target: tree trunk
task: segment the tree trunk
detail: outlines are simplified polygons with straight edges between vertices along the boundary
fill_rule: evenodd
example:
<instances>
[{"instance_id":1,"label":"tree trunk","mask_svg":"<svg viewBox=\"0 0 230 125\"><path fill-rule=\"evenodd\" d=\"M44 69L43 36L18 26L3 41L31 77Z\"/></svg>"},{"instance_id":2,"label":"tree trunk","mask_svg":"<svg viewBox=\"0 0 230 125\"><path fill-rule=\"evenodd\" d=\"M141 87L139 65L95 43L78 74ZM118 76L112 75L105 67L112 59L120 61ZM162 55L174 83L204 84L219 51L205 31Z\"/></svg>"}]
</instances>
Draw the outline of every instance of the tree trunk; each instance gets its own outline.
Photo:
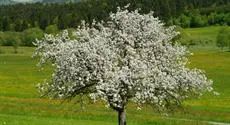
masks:
<instances>
[{"instance_id":1,"label":"tree trunk","mask_svg":"<svg viewBox=\"0 0 230 125\"><path fill-rule=\"evenodd\" d=\"M126 125L126 113L125 109L121 111L118 111L118 125Z\"/></svg>"}]
</instances>

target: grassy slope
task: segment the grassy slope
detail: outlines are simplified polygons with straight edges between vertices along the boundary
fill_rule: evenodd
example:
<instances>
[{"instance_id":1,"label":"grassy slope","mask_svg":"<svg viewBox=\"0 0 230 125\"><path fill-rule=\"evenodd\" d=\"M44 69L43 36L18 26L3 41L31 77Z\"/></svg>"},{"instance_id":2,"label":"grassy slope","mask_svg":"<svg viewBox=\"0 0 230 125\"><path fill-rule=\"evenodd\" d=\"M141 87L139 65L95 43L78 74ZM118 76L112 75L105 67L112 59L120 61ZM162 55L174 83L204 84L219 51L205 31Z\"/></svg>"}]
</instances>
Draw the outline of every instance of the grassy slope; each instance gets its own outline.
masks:
<instances>
[{"instance_id":1,"label":"grassy slope","mask_svg":"<svg viewBox=\"0 0 230 125\"><path fill-rule=\"evenodd\" d=\"M30 57L34 48L21 48L20 52L22 53L16 55L10 53L14 50L8 48L2 48L2 51L6 54L0 54L0 124L21 125L27 125L32 124L37 125L46 124L51 125L55 124L60 125L69 125L73 124L84 125L95 125L99 124L108 125L114 125L117 123L117 119L116 113L109 109L104 108L103 104L88 105L85 111L81 111L79 105L69 104L66 103L62 104L56 100L40 99L35 87L36 84L44 79L49 77L52 70L49 68L43 72L38 72L36 66L37 60ZM185 102L185 109L169 116L175 117L194 119L230 122L230 79L228 78L230 75L230 52L219 52L216 50L203 50L195 48L192 48L195 55L191 57L191 66L200 68L205 70L209 78L213 79L215 88L221 95L219 96L205 95L200 99L195 99ZM128 123L131 125L151 125L155 124L166 125L180 125L206 124L201 122L191 121L165 120L164 118L160 118L159 115L154 113L147 107L140 111L135 110L134 106L130 105L128 109ZM196 34L202 33L202 31L208 32L208 29L187 29L186 31L190 32L191 35ZM208 34L201 36L208 38ZM214 40L213 33L210 37ZM200 37L198 39L206 39Z\"/></svg>"},{"instance_id":2,"label":"grassy slope","mask_svg":"<svg viewBox=\"0 0 230 125\"><path fill-rule=\"evenodd\" d=\"M215 41L216 39L216 37L221 27L217 26L215 26L211 27L197 28L191 28L183 30L190 35L193 39L204 40L208 40Z\"/></svg>"},{"instance_id":3,"label":"grassy slope","mask_svg":"<svg viewBox=\"0 0 230 125\"><path fill-rule=\"evenodd\" d=\"M207 44L209 45L192 47L190 48L194 55L195 56L190 57L192 67L196 67L205 70L209 78L213 80L214 84L214 87L215 91L219 92L221 96L205 95L201 98L202 99L196 100L198 99L185 102L185 104L188 108L186 109L187 115L186 113L186 117L191 118L205 119L217 121L223 121L228 122L230 123L230 92L229 87L230 89L230 78L229 80L230 72L230 52L221 52L215 45L216 38L221 27L217 26L213 27L195 28L188 29L185 29L185 32L189 34L193 40L194 39L207 41L211 42Z\"/></svg>"},{"instance_id":4,"label":"grassy slope","mask_svg":"<svg viewBox=\"0 0 230 125\"><path fill-rule=\"evenodd\" d=\"M187 107L187 117L192 118L203 119L217 121L223 121L228 122L230 123L230 89L229 91L230 85L230 78L229 80L230 72L230 54L229 52L225 52L211 51L210 52L204 51L194 51L195 55L191 58L191 65L198 68L202 69L206 71L208 77L213 80L214 84L213 84L215 91L219 92L221 96L213 96L212 94L208 94L204 95L201 99L195 99L190 101L184 102Z\"/></svg>"},{"instance_id":5,"label":"grassy slope","mask_svg":"<svg viewBox=\"0 0 230 125\"><path fill-rule=\"evenodd\" d=\"M202 44L200 46L196 47L198 50L202 49L202 50L206 49L210 50L210 49L214 50L218 49L214 46L216 46L216 39L219 32L222 27L220 26L214 26L210 27L196 28L194 28L184 29L185 33L187 33L188 37L187 39L192 40L196 42L198 42L198 44ZM229 28L230 30L230 27Z\"/></svg>"}]
</instances>

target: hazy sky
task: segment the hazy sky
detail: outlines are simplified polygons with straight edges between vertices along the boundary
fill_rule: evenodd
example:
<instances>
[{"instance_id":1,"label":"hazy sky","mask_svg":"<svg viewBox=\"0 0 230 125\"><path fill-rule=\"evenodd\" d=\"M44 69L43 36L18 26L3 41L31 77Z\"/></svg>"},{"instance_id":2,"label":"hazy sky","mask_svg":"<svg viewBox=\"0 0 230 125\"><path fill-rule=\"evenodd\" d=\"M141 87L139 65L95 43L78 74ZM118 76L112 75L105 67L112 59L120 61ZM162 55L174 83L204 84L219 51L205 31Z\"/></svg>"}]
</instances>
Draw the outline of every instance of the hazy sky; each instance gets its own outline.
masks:
<instances>
[{"instance_id":1,"label":"hazy sky","mask_svg":"<svg viewBox=\"0 0 230 125\"><path fill-rule=\"evenodd\" d=\"M33 1L35 0L13 0L15 1L22 2Z\"/></svg>"}]
</instances>

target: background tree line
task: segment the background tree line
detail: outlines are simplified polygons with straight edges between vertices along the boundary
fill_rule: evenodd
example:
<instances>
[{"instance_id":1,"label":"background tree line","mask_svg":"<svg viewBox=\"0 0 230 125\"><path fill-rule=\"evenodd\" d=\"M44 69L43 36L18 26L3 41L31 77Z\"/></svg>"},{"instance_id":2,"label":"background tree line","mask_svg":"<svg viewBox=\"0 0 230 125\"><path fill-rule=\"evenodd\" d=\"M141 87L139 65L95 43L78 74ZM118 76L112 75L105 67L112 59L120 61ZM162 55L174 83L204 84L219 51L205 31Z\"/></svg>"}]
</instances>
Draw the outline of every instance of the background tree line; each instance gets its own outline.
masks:
<instances>
[{"instance_id":1,"label":"background tree line","mask_svg":"<svg viewBox=\"0 0 230 125\"><path fill-rule=\"evenodd\" d=\"M75 27L79 25L81 19L91 23L93 19L100 20L105 20L108 16L109 12L115 12L117 6L124 6L130 3L129 9L133 10L137 8L141 8L141 12L146 13L150 11L155 11L155 16L159 17L169 24L175 24L180 25L184 27L199 27L205 25L221 24L224 23L230 24L229 17L229 9L225 9L225 12L217 11L219 6L228 5L224 8L230 8L230 0L125 0L89 0L76 3L62 4L41 4L43 3L27 4L5 5L0 6L0 31L22 31L29 28L34 27L38 27L44 30L47 26L55 24L57 25L59 29L63 29Z\"/></svg>"},{"instance_id":2,"label":"background tree line","mask_svg":"<svg viewBox=\"0 0 230 125\"><path fill-rule=\"evenodd\" d=\"M216 9L212 11L208 11L211 13L204 12L203 9L194 9L192 10L183 12L182 14L176 17L172 17L171 19L167 21L168 25L176 25L180 26L184 28L188 28L201 27L215 25L230 25L230 11L217 11ZM230 10L230 5L228 5L228 6Z\"/></svg>"},{"instance_id":3,"label":"background tree line","mask_svg":"<svg viewBox=\"0 0 230 125\"><path fill-rule=\"evenodd\" d=\"M124 6L130 3L129 10L134 10L139 7L141 13L147 13L150 11L154 11L154 15L157 16L169 25L178 25L182 27L199 27L211 25L230 25L230 0L124 0L82 0L76 3L60 4L52 4L36 3L26 4L4 5L0 5L0 44L5 45L12 45L15 43L22 45L31 46L35 38L40 38L40 35L44 33L54 33L60 30L65 29L75 28L79 25L81 20L91 23L93 19L98 20L106 20L110 12L115 12L118 6ZM11 42L14 40L9 40L11 35L18 36L14 38L19 42Z\"/></svg>"}]
</instances>

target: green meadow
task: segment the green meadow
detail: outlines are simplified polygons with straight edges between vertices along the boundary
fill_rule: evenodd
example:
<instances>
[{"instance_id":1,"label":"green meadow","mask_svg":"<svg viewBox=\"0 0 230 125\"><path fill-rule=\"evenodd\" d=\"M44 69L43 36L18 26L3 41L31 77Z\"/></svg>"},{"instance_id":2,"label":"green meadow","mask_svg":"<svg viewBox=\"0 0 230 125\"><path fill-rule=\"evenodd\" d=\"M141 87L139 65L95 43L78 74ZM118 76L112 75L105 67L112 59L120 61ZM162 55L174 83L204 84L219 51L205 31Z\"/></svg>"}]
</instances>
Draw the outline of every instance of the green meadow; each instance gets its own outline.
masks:
<instances>
[{"instance_id":1,"label":"green meadow","mask_svg":"<svg viewBox=\"0 0 230 125\"><path fill-rule=\"evenodd\" d=\"M47 65L43 71L39 71L39 68L35 66L38 62L37 58L32 58L32 55L35 48L31 47L19 47L18 52L16 55L12 47L1 47L0 50L1 54L0 55L0 125L81 125L117 125L117 113L110 109L106 108L104 104L100 103L86 105L84 111L79 104L74 101L69 102L60 100L54 100L47 98L41 98L36 88L36 85L45 79L49 79L51 77L52 67ZM205 28L185 29L185 30L192 38L202 40L209 40L210 42L209 47L203 46L194 46L190 47L190 51L194 53L194 55L189 57L190 62L189 66L199 68L205 71L208 77L213 80L214 90L221 94L217 96L209 93L205 94L200 98L194 98L183 103L183 108L177 110L173 113L169 113L168 116L163 116L153 111L150 107L146 106L141 110L136 110L135 105L133 104L129 104L127 114L128 125L206 125L212 122L230 123L230 52L225 51L223 52L214 46L216 37L220 28L221 27L209 27Z\"/></svg>"},{"instance_id":2,"label":"green meadow","mask_svg":"<svg viewBox=\"0 0 230 125\"><path fill-rule=\"evenodd\" d=\"M194 40L195 42L199 42L202 43L195 48L198 49L202 50L206 49L210 50L210 49L214 50L212 49L217 49L216 46L216 39L219 32L222 27L220 26L210 26L210 27L194 28L183 29L186 34L187 32L188 38L186 39L191 40L191 39ZM230 27L227 28L230 29ZM198 44L200 43L196 43Z\"/></svg>"},{"instance_id":3,"label":"green meadow","mask_svg":"<svg viewBox=\"0 0 230 125\"><path fill-rule=\"evenodd\" d=\"M212 27L196 28L190 28L183 30L190 35L190 37L194 38L192 39L203 40L209 40L214 42L215 41L219 31L221 27L219 26L212 26Z\"/></svg>"}]
</instances>

